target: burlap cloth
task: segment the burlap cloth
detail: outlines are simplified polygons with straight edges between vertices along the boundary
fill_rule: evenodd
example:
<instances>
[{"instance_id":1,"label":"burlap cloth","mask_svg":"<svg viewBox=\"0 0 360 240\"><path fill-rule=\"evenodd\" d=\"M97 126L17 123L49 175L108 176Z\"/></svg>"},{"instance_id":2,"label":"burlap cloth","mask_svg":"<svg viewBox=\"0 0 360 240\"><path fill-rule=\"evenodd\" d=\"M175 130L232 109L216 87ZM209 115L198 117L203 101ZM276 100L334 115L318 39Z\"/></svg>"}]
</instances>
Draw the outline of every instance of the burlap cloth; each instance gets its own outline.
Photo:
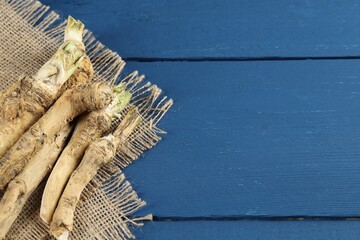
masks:
<instances>
[{"instance_id":1,"label":"burlap cloth","mask_svg":"<svg viewBox=\"0 0 360 240\"><path fill-rule=\"evenodd\" d=\"M145 82L143 76L139 76L136 72L121 80L127 84L127 89L133 93L131 104L138 107L144 120L136 129L127 142L126 146L121 149L112 163L102 168L96 177L82 194L82 200L76 210L74 231L71 235L71 239L121 239L135 238L131 232L131 228L142 225L143 220L150 220L151 216L135 219L130 217L141 207L146 204L138 196L120 170L125 167L140 156L144 151L152 147L161 139L159 135L164 132L155 126L171 106L173 102L165 97L160 98L161 90L155 86ZM55 12L49 11L49 7L42 5L39 1L25 0L26 1L0 0L0 90L4 89L22 75L30 75L35 73L37 69L47 61L63 40L63 32L66 22L61 21L60 17ZM44 182L29 200L7 236L7 239L25 240L44 239L52 239L48 233L48 227L39 219L39 209ZM94 66L95 74L94 81L116 81L125 64L118 54L108 49L95 39L90 32L86 31L84 39L88 54ZM114 122L114 128L118 122Z\"/></svg>"}]
</instances>

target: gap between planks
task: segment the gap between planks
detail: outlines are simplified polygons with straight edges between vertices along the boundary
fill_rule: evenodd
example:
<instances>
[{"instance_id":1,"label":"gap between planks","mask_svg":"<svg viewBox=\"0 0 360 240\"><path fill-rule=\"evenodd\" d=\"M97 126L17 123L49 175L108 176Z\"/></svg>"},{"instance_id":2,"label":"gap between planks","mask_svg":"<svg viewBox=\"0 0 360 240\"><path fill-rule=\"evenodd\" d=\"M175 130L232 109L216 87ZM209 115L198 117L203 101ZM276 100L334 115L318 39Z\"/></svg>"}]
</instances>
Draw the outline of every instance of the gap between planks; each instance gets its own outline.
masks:
<instances>
[{"instance_id":1,"label":"gap between planks","mask_svg":"<svg viewBox=\"0 0 360 240\"><path fill-rule=\"evenodd\" d=\"M302 220L311 221L360 221L360 216L225 216L193 217L175 217L167 216L169 217L163 216L153 216L153 222L176 222L199 221L256 221L304 221Z\"/></svg>"},{"instance_id":2,"label":"gap between planks","mask_svg":"<svg viewBox=\"0 0 360 240\"><path fill-rule=\"evenodd\" d=\"M360 56L305 56L303 57L210 57L178 58L159 58L129 57L122 58L127 62L198 62L217 61L221 62L232 61L291 61L314 60L356 60L360 59Z\"/></svg>"}]
</instances>

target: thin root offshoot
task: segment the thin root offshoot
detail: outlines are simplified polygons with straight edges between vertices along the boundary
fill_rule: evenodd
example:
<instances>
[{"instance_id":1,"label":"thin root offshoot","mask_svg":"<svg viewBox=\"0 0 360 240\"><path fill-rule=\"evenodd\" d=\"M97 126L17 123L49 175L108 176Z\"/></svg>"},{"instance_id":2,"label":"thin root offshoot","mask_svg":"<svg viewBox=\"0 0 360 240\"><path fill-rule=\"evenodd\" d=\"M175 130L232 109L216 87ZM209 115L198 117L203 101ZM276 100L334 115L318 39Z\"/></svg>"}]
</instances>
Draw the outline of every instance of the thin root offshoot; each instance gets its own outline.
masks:
<instances>
[{"instance_id":1,"label":"thin root offshoot","mask_svg":"<svg viewBox=\"0 0 360 240\"><path fill-rule=\"evenodd\" d=\"M55 209L68 180L73 172L79 164L89 144L110 130L111 124L114 118L118 117L118 114L124 109L131 99L131 94L125 90L125 86L118 86L113 87L112 102L104 109L87 113L78 120L75 131L66 147L59 158L47 181L43 194L40 211L40 216L43 221L50 224Z\"/></svg>"},{"instance_id":2,"label":"thin root offshoot","mask_svg":"<svg viewBox=\"0 0 360 240\"><path fill-rule=\"evenodd\" d=\"M69 234L73 229L74 219L74 215L77 204L84 189L87 185L94 177L102 166L110 162L114 157L119 146L120 146L124 143L141 121L141 119L135 107L127 113L127 114L114 132L114 133L98 139L90 144L80 164L72 174L62 194L53 216L50 227L51 234L58 239L68 239L63 236L69 236Z\"/></svg>"}]
</instances>

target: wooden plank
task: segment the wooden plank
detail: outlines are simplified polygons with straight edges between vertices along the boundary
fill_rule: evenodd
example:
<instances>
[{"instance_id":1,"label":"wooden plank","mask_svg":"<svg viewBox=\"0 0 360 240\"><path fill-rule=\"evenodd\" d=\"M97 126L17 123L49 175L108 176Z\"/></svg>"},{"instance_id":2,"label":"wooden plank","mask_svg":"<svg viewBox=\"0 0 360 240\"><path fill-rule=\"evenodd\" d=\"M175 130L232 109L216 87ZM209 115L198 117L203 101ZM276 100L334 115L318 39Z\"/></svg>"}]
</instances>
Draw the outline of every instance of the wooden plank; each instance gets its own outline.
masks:
<instances>
[{"instance_id":1,"label":"wooden plank","mask_svg":"<svg viewBox=\"0 0 360 240\"><path fill-rule=\"evenodd\" d=\"M284 216L294 215L327 216L360 216L360 74L359 61L351 60L316 61L214 62L195 62L128 63L126 69L128 73L136 69L146 74L148 80L161 86L168 95L173 97L175 101L174 107L161 124L168 132L163 141L154 149L146 153L144 159L138 161L124 171L139 192L149 204L145 211L160 216Z\"/></svg>"},{"instance_id":2,"label":"wooden plank","mask_svg":"<svg viewBox=\"0 0 360 240\"><path fill-rule=\"evenodd\" d=\"M358 15L360 11L360 4L355 0L305 1L287 0L268 1L252 0L227 0L223 1L213 0L201 0L195 1L189 0L175 1L161 0L151 1L129 0L107 0L106 2L93 0L62 1L42 0L65 17L69 14L81 19L94 33L102 42L125 57L139 58L192 58L267 57L341 56L360 55L360 19Z\"/></svg>"},{"instance_id":3,"label":"wooden plank","mask_svg":"<svg viewBox=\"0 0 360 240\"><path fill-rule=\"evenodd\" d=\"M175 240L181 240L185 239L190 240L238 240L242 239L251 240L305 240L322 240L335 239L358 240L360 235L360 221L298 221L294 222L290 221L281 222L265 221L246 221L228 222L224 222L160 222L148 223L136 233L137 239L152 240L166 240L170 239Z\"/></svg>"}]
</instances>

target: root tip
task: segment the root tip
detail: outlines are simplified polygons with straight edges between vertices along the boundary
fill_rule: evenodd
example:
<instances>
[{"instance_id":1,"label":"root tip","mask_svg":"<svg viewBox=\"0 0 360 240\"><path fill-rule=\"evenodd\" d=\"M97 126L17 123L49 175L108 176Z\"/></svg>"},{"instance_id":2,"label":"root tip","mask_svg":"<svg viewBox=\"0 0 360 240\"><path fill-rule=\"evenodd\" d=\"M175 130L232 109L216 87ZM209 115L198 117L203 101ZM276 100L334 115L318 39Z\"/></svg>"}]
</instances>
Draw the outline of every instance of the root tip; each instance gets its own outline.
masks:
<instances>
[{"instance_id":1,"label":"root tip","mask_svg":"<svg viewBox=\"0 0 360 240\"><path fill-rule=\"evenodd\" d=\"M69 236L69 233L70 232L67 231L63 232L58 238L57 236L57 240L68 240Z\"/></svg>"},{"instance_id":2,"label":"root tip","mask_svg":"<svg viewBox=\"0 0 360 240\"><path fill-rule=\"evenodd\" d=\"M47 213L42 210L44 209L40 209L40 218L44 223L49 224L51 223L51 219L48 218L48 214Z\"/></svg>"}]
</instances>

